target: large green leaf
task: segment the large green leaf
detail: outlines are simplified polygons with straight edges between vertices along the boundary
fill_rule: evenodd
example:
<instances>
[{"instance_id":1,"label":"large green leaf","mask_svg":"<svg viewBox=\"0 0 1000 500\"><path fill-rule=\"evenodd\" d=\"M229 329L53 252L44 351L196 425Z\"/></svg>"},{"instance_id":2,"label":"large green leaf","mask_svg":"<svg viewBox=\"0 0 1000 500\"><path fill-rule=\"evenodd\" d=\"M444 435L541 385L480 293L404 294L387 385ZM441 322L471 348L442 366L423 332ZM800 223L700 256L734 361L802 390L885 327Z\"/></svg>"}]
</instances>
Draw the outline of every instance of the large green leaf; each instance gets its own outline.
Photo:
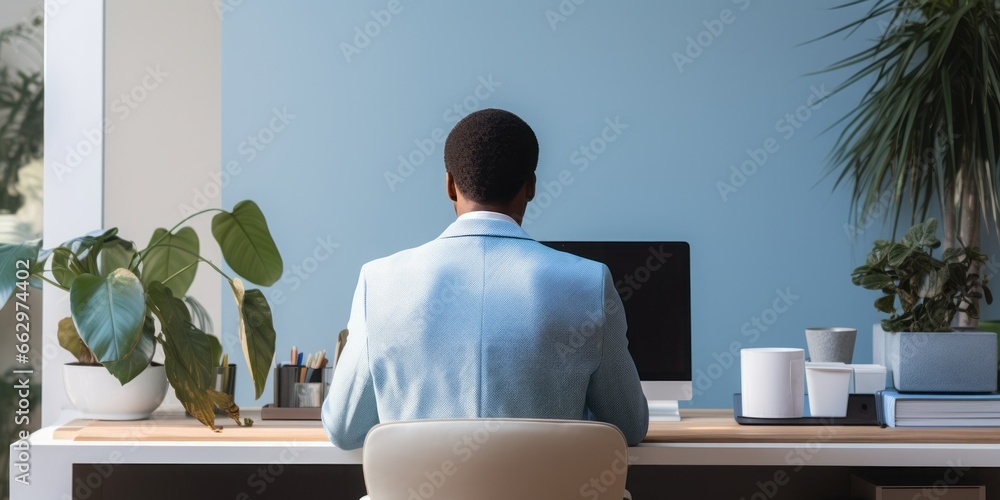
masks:
<instances>
[{"instance_id":1,"label":"large green leaf","mask_svg":"<svg viewBox=\"0 0 1000 500\"><path fill-rule=\"evenodd\" d=\"M105 368L124 385L144 371L151 363L155 350L155 324L152 316L147 315L136 347L124 359L104 363Z\"/></svg>"},{"instance_id":2,"label":"large green leaf","mask_svg":"<svg viewBox=\"0 0 1000 500\"><path fill-rule=\"evenodd\" d=\"M163 318L172 318L176 320L193 324L189 309L182 300L166 300L162 298L164 294L168 294L172 297L176 298L170 289L166 286L158 282L153 282L147 288L147 292L148 304L154 305Z\"/></svg>"},{"instance_id":3,"label":"large green leaf","mask_svg":"<svg viewBox=\"0 0 1000 500\"><path fill-rule=\"evenodd\" d=\"M261 291L256 289L244 290L242 283L237 279L231 283L239 311L240 317L240 337L244 353L254 383L256 399L262 395L274 356L275 349L276 333L274 329L272 315L267 301Z\"/></svg>"},{"instance_id":4,"label":"large green leaf","mask_svg":"<svg viewBox=\"0 0 1000 500\"><path fill-rule=\"evenodd\" d=\"M909 257L912 252L917 251L909 246L901 244L894 244L890 249L888 253L888 265L894 268L898 267Z\"/></svg>"},{"instance_id":5,"label":"large green leaf","mask_svg":"<svg viewBox=\"0 0 1000 500\"><path fill-rule=\"evenodd\" d=\"M38 256L41 245L41 240L35 240L17 244L0 244L0 307L5 305L17 287L18 283L25 280L18 279L17 274L19 270L23 270L22 275L30 272Z\"/></svg>"},{"instance_id":6,"label":"large green leaf","mask_svg":"<svg viewBox=\"0 0 1000 500\"><path fill-rule=\"evenodd\" d=\"M237 204L232 211L219 213L212 219L212 232L221 249L224 259L235 272L252 283L264 286L271 286L282 276L283 266L281 257L268 229L265 218L257 205L248 199Z\"/></svg>"},{"instance_id":7,"label":"large green leaf","mask_svg":"<svg viewBox=\"0 0 1000 500\"><path fill-rule=\"evenodd\" d=\"M234 420L239 426L250 426L253 422L250 418L246 418L245 422L240 420L240 410L239 406L235 404L233 396L229 395L228 393L217 391L213 389L209 389L205 392L213 405L223 411L226 415Z\"/></svg>"},{"instance_id":8,"label":"large green leaf","mask_svg":"<svg viewBox=\"0 0 1000 500\"><path fill-rule=\"evenodd\" d=\"M139 342L145 317L145 305L143 288L138 278L127 269L117 269L104 278L90 274L82 274L76 277L70 289L70 306L74 323L81 337L91 349L101 363L121 360L130 354Z\"/></svg>"},{"instance_id":9,"label":"large green leaf","mask_svg":"<svg viewBox=\"0 0 1000 500\"><path fill-rule=\"evenodd\" d=\"M917 224L910 228L901 241L904 244L916 249L925 247L932 248L936 248L940 245L940 241L936 238L937 222L933 217L922 223Z\"/></svg>"},{"instance_id":10,"label":"large green leaf","mask_svg":"<svg viewBox=\"0 0 1000 500\"><path fill-rule=\"evenodd\" d=\"M882 312L890 314L896 313L895 312L894 304L896 296L894 295L884 295L875 301L875 305L876 309Z\"/></svg>"},{"instance_id":11,"label":"large green leaf","mask_svg":"<svg viewBox=\"0 0 1000 500\"><path fill-rule=\"evenodd\" d=\"M207 392L211 387L215 370L211 359L212 355L211 341L208 334L198 330L190 323L187 309L181 300L176 298L169 289L158 283L153 283L148 290L149 301L159 315L164 336L162 343L165 355L165 371L178 399L189 413L206 425L215 430L213 404Z\"/></svg>"},{"instance_id":12,"label":"large green leaf","mask_svg":"<svg viewBox=\"0 0 1000 500\"><path fill-rule=\"evenodd\" d=\"M41 289L43 285L43 281L40 277L45 271L46 264L48 261L52 253L52 249L40 249L37 257L33 264L31 271L32 275L29 279L29 284L37 289Z\"/></svg>"},{"instance_id":13,"label":"large green leaf","mask_svg":"<svg viewBox=\"0 0 1000 500\"><path fill-rule=\"evenodd\" d=\"M66 317L59 321L57 331L57 336L59 345L71 353L80 363L87 364L92 364L97 363L94 355L87 346L78 333L71 317Z\"/></svg>"},{"instance_id":14,"label":"large green leaf","mask_svg":"<svg viewBox=\"0 0 1000 500\"><path fill-rule=\"evenodd\" d=\"M930 271L922 275L920 285L917 290L918 296L922 298L931 298L940 296L948 280L949 275L949 271L947 267L943 267L935 271Z\"/></svg>"},{"instance_id":15,"label":"large green leaf","mask_svg":"<svg viewBox=\"0 0 1000 500\"><path fill-rule=\"evenodd\" d=\"M137 252L132 242L118 238L104 242L97 256L98 275L102 277L106 277L113 271L120 268L129 269L133 258Z\"/></svg>"},{"instance_id":16,"label":"large green leaf","mask_svg":"<svg viewBox=\"0 0 1000 500\"><path fill-rule=\"evenodd\" d=\"M859 281L861 286L866 289L873 290L879 290L885 287L893 284L893 280L889 275L879 272L872 272L861 277Z\"/></svg>"},{"instance_id":17,"label":"large green leaf","mask_svg":"<svg viewBox=\"0 0 1000 500\"><path fill-rule=\"evenodd\" d=\"M93 231L83 236L68 240L59 245L69 249L76 254L81 254L98 244L100 244L107 240L117 236L118 228L109 228L111 229Z\"/></svg>"},{"instance_id":18,"label":"large green leaf","mask_svg":"<svg viewBox=\"0 0 1000 500\"><path fill-rule=\"evenodd\" d=\"M212 402L207 393L210 388L210 373L206 369L210 363L210 351L208 335L195 329L190 323L174 323L164 329L166 340L162 343L165 354L165 371L178 399L189 413L214 431L220 429L214 424L215 418Z\"/></svg>"},{"instance_id":19,"label":"large green leaf","mask_svg":"<svg viewBox=\"0 0 1000 500\"><path fill-rule=\"evenodd\" d=\"M102 231L94 231L83 236L66 241L59 246L69 250L78 260L84 272L95 275L100 274L98 267L98 256L105 242L115 239L118 231L117 227Z\"/></svg>"},{"instance_id":20,"label":"large green leaf","mask_svg":"<svg viewBox=\"0 0 1000 500\"><path fill-rule=\"evenodd\" d=\"M190 227L183 227L175 233L169 233L166 229L158 228L153 232L147 252L143 259L142 274L141 279L147 286L154 281L158 281L168 286L173 293L175 297L181 298L186 294L196 276L199 250L199 240L196 232Z\"/></svg>"},{"instance_id":21,"label":"large green leaf","mask_svg":"<svg viewBox=\"0 0 1000 500\"><path fill-rule=\"evenodd\" d=\"M87 273L83 265L72 252L71 250L65 247L58 247L52 250L51 261L51 269L53 276L58 284L69 289L78 275Z\"/></svg>"}]
</instances>

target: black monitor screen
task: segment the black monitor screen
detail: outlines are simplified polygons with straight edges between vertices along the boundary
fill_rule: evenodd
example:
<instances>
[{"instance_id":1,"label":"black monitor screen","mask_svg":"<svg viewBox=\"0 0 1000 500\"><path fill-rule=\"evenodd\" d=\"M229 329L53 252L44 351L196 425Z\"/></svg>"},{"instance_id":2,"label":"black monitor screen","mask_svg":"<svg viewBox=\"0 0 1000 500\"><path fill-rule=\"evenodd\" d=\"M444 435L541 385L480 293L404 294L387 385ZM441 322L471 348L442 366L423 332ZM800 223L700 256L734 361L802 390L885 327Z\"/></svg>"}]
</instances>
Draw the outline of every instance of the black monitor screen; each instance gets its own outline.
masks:
<instances>
[{"instance_id":1,"label":"black monitor screen","mask_svg":"<svg viewBox=\"0 0 1000 500\"><path fill-rule=\"evenodd\" d=\"M607 265L624 305L628 326L629 349L642 381L691 381L691 311L690 288L690 250L687 242L542 242L547 246Z\"/></svg>"}]
</instances>

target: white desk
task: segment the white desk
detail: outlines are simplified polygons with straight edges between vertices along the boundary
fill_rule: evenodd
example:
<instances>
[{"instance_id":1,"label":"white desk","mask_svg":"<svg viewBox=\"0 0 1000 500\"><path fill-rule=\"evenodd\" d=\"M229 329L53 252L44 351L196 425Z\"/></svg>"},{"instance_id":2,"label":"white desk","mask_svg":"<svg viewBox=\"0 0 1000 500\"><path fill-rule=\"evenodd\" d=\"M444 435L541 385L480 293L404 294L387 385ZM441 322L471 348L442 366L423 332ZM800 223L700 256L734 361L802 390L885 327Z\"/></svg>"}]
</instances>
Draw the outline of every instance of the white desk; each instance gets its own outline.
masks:
<instances>
[{"instance_id":1,"label":"white desk","mask_svg":"<svg viewBox=\"0 0 1000 500\"><path fill-rule=\"evenodd\" d=\"M966 467L1000 467L1000 429L891 429L831 426L803 427L737 426L728 410L685 410L681 423L653 423L645 443L629 450L631 465L763 466L855 466L948 467L958 463ZM109 471L122 464L278 464L285 466L309 464L361 464L361 450L343 451L330 445L318 421L262 421L254 410L243 411L257 423L248 429L226 424L222 433L213 433L193 419L175 413L154 415L153 420L133 422L72 421L66 425L41 429L30 437L30 487L11 481L11 500L70 499L73 488L72 464L102 464ZM11 479L20 474L12 453Z\"/></svg>"}]
</instances>

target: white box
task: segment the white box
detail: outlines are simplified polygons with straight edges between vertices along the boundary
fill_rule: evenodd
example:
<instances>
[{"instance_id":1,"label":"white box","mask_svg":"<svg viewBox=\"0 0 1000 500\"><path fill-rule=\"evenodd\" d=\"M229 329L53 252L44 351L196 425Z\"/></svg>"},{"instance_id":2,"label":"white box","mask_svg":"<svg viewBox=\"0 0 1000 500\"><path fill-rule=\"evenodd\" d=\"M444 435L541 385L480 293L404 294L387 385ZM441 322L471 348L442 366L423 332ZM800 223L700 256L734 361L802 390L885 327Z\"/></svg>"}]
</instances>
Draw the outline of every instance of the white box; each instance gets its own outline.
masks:
<instances>
[{"instance_id":1,"label":"white box","mask_svg":"<svg viewBox=\"0 0 1000 500\"><path fill-rule=\"evenodd\" d=\"M857 394L872 394L886 388L886 382L887 370L885 366L873 364L850 364L854 372L852 393Z\"/></svg>"}]
</instances>

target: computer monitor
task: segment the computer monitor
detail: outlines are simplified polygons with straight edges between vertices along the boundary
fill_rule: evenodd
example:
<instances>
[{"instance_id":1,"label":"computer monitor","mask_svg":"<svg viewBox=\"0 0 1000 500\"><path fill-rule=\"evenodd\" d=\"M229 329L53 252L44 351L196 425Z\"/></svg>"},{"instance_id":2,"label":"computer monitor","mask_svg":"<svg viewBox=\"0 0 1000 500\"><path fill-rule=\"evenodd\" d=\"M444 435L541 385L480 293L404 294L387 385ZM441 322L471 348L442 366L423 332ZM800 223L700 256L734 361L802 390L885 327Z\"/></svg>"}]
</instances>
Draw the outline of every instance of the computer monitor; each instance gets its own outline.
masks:
<instances>
[{"instance_id":1,"label":"computer monitor","mask_svg":"<svg viewBox=\"0 0 1000 500\"><path fill-rule=\"evenodd\" d=\"M679 420L678 401L691 399L692 391L690 268L690 248L687 242L624 242L562 241L542 243L552 248L606 264L609 269L624 306L628 327L629 349L638 371L644 392L649 403L651 420Z\"/></svg>"}]
</instances>

